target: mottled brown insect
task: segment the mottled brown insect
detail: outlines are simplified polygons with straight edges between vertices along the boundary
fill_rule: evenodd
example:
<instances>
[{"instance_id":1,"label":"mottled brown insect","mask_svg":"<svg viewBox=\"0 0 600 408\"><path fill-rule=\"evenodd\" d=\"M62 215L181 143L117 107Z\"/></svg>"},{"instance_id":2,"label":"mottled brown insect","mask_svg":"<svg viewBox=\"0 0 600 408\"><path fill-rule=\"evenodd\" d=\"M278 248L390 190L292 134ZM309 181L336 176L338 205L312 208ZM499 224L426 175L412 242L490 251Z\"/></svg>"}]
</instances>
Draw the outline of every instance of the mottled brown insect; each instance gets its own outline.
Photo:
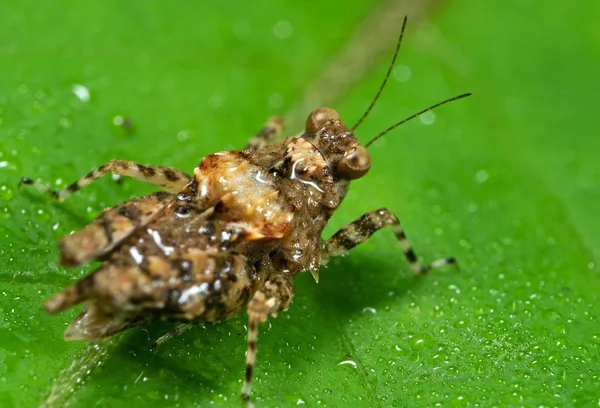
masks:
<instances>
[{"instance_id":1,"label":"mottled brown insect","mask_svg":"<svg viewBox=\"0 0 600 408\"><path fill-rule=\"evenodd\" d=\"M258 325L279 312L287 310L294 296L294 278L299 272L310 271L317 281L320 265L330 257L340 255L368 239L375 232L387 226L391 227L413 271L421 274L432 268L455 262L453 258L440 259L426 266L420 264L395 214L384 208L368 212L324 241L321 236L324 227L347 193L350 181L363 177L371 168L371 158L366 148L385 133L417 115L412 116L386 130L362 147L352 131L342 122L337 112L329 108L320 108L309 114L303 133L298 136L276 141L283 129L283 120L276 117L270 119L244 150L219 152L203 158L191 176L174 168L138 164L130 161L114 160L101 166L59 192L51 190L38 182L23 177L22 184L31 184L60 201L107 173L128 176L159 186L162 191L127 201L102 211L90 225L60 241L61 264L68 268L99 260L103 264L86 277L48 300L45 305L46 312L54 314L83 302L84 309L66 330L65 340L92 340L112 335L125 329L157 319L168 319L189 323L208 323L228 318L246 308L249 316L245 381L242 390L242 399L249 400L252 374L256 356ZM160 338L161 342L183 330L183 326ZM381 88L360 123L376 101L389 75L389 70ZM419 114L447 102L466 96L462 95L439 103ZM390 69L393 65L400 45L399 40Z\"/></svg>"}]
</instances>

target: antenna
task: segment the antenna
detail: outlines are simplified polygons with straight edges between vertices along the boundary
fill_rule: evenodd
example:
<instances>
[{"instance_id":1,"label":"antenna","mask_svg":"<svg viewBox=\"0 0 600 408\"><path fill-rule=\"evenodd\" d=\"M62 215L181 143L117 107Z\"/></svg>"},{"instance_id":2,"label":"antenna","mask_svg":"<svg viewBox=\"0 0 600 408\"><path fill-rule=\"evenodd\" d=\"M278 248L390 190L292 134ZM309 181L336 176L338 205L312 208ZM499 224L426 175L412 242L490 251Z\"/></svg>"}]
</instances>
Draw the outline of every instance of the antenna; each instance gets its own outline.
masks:
<instances>
[{"instance_id":1,"label":"antenna","mask_svg":"<svg viewBox=\"0 0 600 408\"><path fill-rule=\"evenodd\" d=\"M408 117L393 125L383 131L370 140L365 146L367 148L371 145L377 140L392 130L401 125L435 108L450 102L467 97L473 95L470 93L466 93L442 101L431 106L423 110Z\"/></svg>"},{"instance_id":2,"label":"antenna","mask_svg":"<svg viewBox=\"0 0 600 408\"><path fill-rule=\"evenodd\" d=\"M405 29L407 22L407 16L405 16L403 22L400 35L398 40L394 54L390 65L383 81L376 95L367 109L363 114L356 124L352 127L352 131L356 130L360 124L364 121L374 106L381 94L387 82L393 68L398 55L402 40Z\"/></svg>"}]
</instances>

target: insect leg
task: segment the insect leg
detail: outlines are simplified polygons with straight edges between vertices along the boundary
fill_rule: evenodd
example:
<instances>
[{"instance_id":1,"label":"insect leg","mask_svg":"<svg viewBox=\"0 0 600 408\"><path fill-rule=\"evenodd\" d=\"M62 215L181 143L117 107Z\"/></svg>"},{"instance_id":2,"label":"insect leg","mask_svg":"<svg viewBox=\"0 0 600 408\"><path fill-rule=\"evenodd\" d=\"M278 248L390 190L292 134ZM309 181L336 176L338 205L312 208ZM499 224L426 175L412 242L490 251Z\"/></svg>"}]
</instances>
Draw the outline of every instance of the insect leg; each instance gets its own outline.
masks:
<instances>
[{"instance_id":1,"label":"insect leg","mask_svg":"<svg viewBox=\"0 0 600 408\"><path fill-rule=\"evenodd\" d=\"M437 260L428 265L422 265L420 264L414 251L404 232L396 215L385 208L369 212L358 219L342 228L324 243L324 247L322 257L325 258L344 254L355 246L368 240L372 234L382 228L389 226L392 228L401 247L413 271L418 274L423 274L433 268L437 268L447 264L456 264L455 258L450 257Z\"/></svg>"},{"instance_id":2,"label":"insect leg","mask_svg":"<svg viewBox=\"0 0 600 408\"><path fill-rule=\"evenodd\" d=\"M247 146L248 149L258 149L263 147L273 142L280 136L283 131L285 125L283 117L275 116L269 118L267 122L260 131L257 135L251 138Z\"/></svg>"},{"instance_id":3,"label":"insect leg","mask_svg":"<svg viewBox=\"0 0 600 408\"><path fill-rule=\"evenodd\" d=\"M19 186L24 184L33 186L40 191L47 194L52 197L61 201L68 198L72 194L106 174L122 175L131 177L154 185L160 187L164 190L173 193L179 192L185 185L191 181L191 176L175 168L159 166L139 164L135 162L116 159L99 167L68 186L62 190L56 191L51 189L37 181L24 177L20 181Z\"/></svg>"},{"instance_id":4,"label":"insect leg","mask_svg":"<svg viewBox=\"0 0 600 408\"><path fill-rule=\"evenodd\" d=\"M244 402L250 401L252 375L255 364L257 350L258 328L259 323L266 321L269 315L276 316L276 313L281 310L286 310L291 302L294 292L294 285L292 281L282 276L277 276L273 279L267 281L262 289L258 290L248 304L248 313L249 317L248 332L248 344L246 360L245 376L242 391L242 398Z\"/></svg>"},{"instance_id":5,"label":"insect leg","mask_svg":"<svg viewBox=\"0 0 600 408\"><path fill-rule=\"evenodd\" d=\"M176 325L174 329L166 333L156 340L151 347L151 350L155 352L165 342L171 339L176 337L181 334L193 327L193 324L185 323L181 323Z\"/></svg>"}]
</instances>

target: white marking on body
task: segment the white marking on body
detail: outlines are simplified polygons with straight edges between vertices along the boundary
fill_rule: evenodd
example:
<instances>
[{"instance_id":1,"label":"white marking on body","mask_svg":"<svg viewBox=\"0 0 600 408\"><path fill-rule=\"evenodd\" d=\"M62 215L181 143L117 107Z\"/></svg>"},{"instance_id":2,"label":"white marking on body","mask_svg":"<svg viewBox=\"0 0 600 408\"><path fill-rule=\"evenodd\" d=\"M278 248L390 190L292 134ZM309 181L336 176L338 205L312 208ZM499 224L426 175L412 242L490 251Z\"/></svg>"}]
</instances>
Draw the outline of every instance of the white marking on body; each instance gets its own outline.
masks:
<instances>
[{"instance_id":1,"label":"white marking on body","mask_svg":"<svg viewBox=\"0 0 600 408\"><path fill-rule=\"evenodd\" d=\"M147 229L147 231L152 237L157 246L164 252L167 256L174 252L174 247L171 247L163 244L159 232L155 230L151 229Z\"/></svg>"},{"instance_id":2,"label":"white marking on body","mask_svg":"<svg viewBox=\"0 0 600 408\"><path fill-rule=\"evenodd\" d=\"M262 172L260 171L258 171L255 176L255 180L263 184L268 184L268 181L262 178Z\"/></svg>"},{"instance_id":3,"label":"white marking on body","mask_svg":"<svg viewBox=\"0 0 600 408\"><path fill-rule=\"evenodd\" d=\"M207 193L208 193L208 189L206 183L203 183L201 186L201 192L200 196L202 197L206 197Z\"/></svg>"},{"instance_id":4,"label":"white marking on body","mask_svg":"<svg viewBox=\"0 0 600 408\"><path fill-rule=\"evenodd\" d=\"M131 256L138 265L142 263L143 259L144 259L143 256L136 247L132 246L134 247L130 247L129 251Z\"/></svg>"},{"instance_id":5,"label":"white marking on body","mask_svg":"<svg viewBox=\"0 0 600 408\"><path fill-rule=\"evenodd\" d=\"M293 163L292 170L292 175L291 173L290 179L295 180L297 180L304 184L310 185L310 186L315 188L316 189L320 192L324 192L323 191L315 182L304 180L300 178L296 175L296 168L299 163L305 159L301 158Z\"/></svg>"},{"instance_id":6,"label":"white marking on body","mask_svg":"<svg viewBox=\"0 0 600 408\"><path fill-rule=\"evenodd\" d=\"M193 297L199 294L205 295L205 296L209 294L208 288L209 286L208 282L204 282L199 285L195 285L183 291L179 300L178 304L183 304L189 301Z\"/></svg>"},{"instance_id":7,"label":"white marking on body","mask_svg":"<svg viewBox=\"0 0 600 408\"><path fill-rule=\"evenodd\" d=\"M226 231L222 231L221 234L221 240L224 241L230 241L232 236L232 234L230 232Z\"/></svg>"}]
</instances>

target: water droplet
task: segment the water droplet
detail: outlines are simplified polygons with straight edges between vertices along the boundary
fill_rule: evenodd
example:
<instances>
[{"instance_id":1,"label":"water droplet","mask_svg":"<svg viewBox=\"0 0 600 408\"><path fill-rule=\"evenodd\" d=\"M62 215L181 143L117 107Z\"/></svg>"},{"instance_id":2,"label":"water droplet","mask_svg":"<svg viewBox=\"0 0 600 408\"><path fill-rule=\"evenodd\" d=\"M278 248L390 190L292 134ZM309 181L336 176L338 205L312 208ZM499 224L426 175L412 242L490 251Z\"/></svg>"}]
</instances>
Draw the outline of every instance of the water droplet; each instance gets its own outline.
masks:
<instances>
[{"instance_id":1,"label":"water droplet","mask_svg":"<svg viewBox=\"0 0 600 408\"><path fill-rule=\"evenodd\" d=\"M189 139L190 135L188 131L187 131L184 130L177 133L177 140L181 142L185 141L185 140Z\"/></svg>"},{"instance_id":2,"label":"water droplet","mask_svg":"<svg viewBox=\"0 0 600 408\"><path fill-rule=\"evenodd\" d=\"M68 118L67 118L64 117L59 120L59 123L62 127L67 128L71 126L71 123Z\"/></svg>"},{"instance_id":3,"label":"water droplet","mask_svg":"<svg viewBox=\"0 0 600 408\"><path fill-rule=\"evenodd\" d=\"M481 184L485 182L489 179L489 173L485 170L481 169L483 170L476 171L478 172L475 175L475 179L477 183Z\"/></svg>"},{"instance_id":4,"label":"water droplet","mask_svg":"<svg viewBox=\"0 0 600 408\"><path fill-rule=\"evenodd\" d=\"M118 115L113 118L112 123L116 126L121 126L124 122L124 118L122 116Z\"/></svg>"},{"instance_id":5,"label":"water droplet","mask_svg":"<svg viewBox=\"0 0 600 408\"><path fill-rule=\"evenodd\" d=\"M17 168L16 167L12 165L7 161L0 161L0 168L8 168L13 170Z\"/></svg>"},{"instance_id":6,"label":"water droplet","mask_svg":"<svg viewBox=\"0 0 600 408\"><path fill-rule=\"evenodd\" d=\"M0 200L7 201L11 201L14 196L14 191L7 186L5 185L4 185L0 187Z\"/></svg>"},{"instance_id":7,"label":"water droplet","mask_svg":"<svg viewBox=\"0 0 600 408\"><path fill-rule=\"evenodd\" d=\"M414 350L425 350L430 348L433 344L433 342L428 337L421 335L414 335L410 341L411 348Z\"/></svg>"},{"instance_id":8,"label":"water droplet","mask_svg":"<svg viewBox=\"0 0 600 408\"><path fill-rule=\"evenodd\" d=\"M9 219L11 217L12 213L11 209L8 207L4 207L2 212L0 212L0 218L4 219L5 220Z\"/></svg>"},{"instance_id":9,"label":"water droplet","mask_svg":"<svg viewBox=\"0 0 600 408\"><path fill-rule=\"evenodd\" d=\"M461 321L455 322L453 326L456 328L465 328L466 326L466 322L463 320L459 320Z\"/></svg>"},{"instance_id":10,"label":"water droplet","mask_svg":"<svg viewBox=\"0 0 600 408\"><path fill-rule=\"evenodd\" d=\"M402 82L406 82L410 79L412 75L412 71L411 70L408 66L404 65L399 65L393 69L393 76L397 81Z\"/></svg>"},{"instance_id":11,"label":"water droplet","mask_svg":"<svg viewBox=\"0 0 600 408\"><path fill-rule=\"evenodd\" d=\"M87 87L84 86L79 84L75 84L74 86L73 84L72 90L76 97L82 101L83 102L89 102L90 98L90 93Z\"/></svg>"},{"instance_id":12,"label":"water droplet","mask_svg":"<svg viewBox=\"0 0 600 408\"><path fill-rule=\"evenodd\" d=\"M282 21L277 22L273 28L273 32L276 37L280 39L284 39L287 38L292 35L293 31L293 27L290 22L284 20L280 20Z\"/></svg>"},{"instance_id":13,"label":"water droplet","mask_svg":"<svg viewBox=\"0 0 600 408\"><path fill-rule=\"evenodd\" d=\"M435 119L435 114L431 110L420 115L419 117L422 123L426 125L430 125L434 123Z\"/></svg>"}]
</instances>

